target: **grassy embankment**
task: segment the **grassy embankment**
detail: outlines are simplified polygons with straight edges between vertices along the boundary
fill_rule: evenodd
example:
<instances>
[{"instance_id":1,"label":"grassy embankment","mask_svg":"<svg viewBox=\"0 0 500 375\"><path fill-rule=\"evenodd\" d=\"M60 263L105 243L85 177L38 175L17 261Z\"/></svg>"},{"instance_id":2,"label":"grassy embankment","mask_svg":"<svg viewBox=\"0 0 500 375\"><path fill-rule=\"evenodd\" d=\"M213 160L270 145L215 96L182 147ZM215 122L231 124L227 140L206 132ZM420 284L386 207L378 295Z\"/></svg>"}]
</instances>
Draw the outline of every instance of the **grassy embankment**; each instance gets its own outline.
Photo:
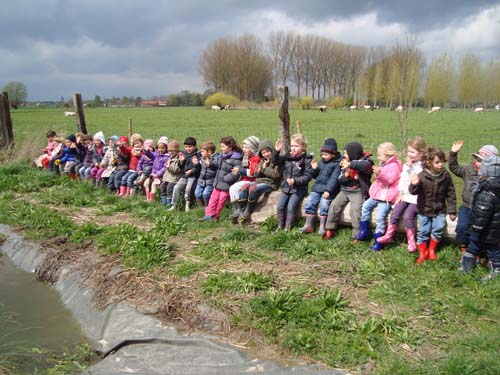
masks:
<instances>
[{"instance_id":1,"label":"grassy embankment","mask_svg":"<svg viewBox=\"0 0 500 375\"><path fill-rule=\"evenodd\" d=\"M79 245L113 260L118 256L121 262L151 287L159 283L166 299L172 289L183 290L196 303L203 302L225 313L232 331L238 331L247 348L259 348L269 344L279 348L284 356L299 356L361 373L388 374L500 374L499 346L500 298L500 279L482 285L477 278L487 271L482 267L469 277L457 272L459 255L453 245L442 246L437 262L416 266L404 246L394 245L379 253L371 252L367 244L350 244L350 229L343 229L331 243L323 241L315 235L303 236L297 232L273 234L274 218L270 219L259 228L230 227L226 219L230 211L225 211L220 223L199 224L195 219L203 214L197 210L190 212L167 212L158 204L148 204L138 197L122 199L83 183L73 182L18 164L0 166L0 221L24 229L27 236L37 240L57 239L67 251ZM136 129L148 137L163 134L182 139L187 135L217 138L223 134L208 129L226 115L224 134L276 136L275 125L275 115L258 112L211 113L200 110L152 110L144 120L138 118ZM300 112L304 132L318 144L327 134L336 137L340 144L355 138L375 144L387 139L388 131L382 135L383 122L390 120L391 113L350 113L331 111L327 122L320 113ZM478 137L498 135L494 114L487 113L482 119L485 130L476 134L450 127L461 117L467 119L470 114L442 113L437 127L428 123L416 132L450 144L454 138L464 138L471 144ZM89 130L97 130L102 127L107 135L126 128L128 113L113 110L115 121L104 119L102 110L88 111ZM60 132L71 130L65 119L52 123L46 119L36 127L42 132L53 127ZM20 124L35 124L38 113L28 115L15 113L16 135L23 131ZM191 117L207 124L206 132L196 133L187 126ZM426 113L416 114L415 123L424 122ZM175 310L175 304L188 301L167 301L171 310ZM154 125L138 125L152 120L153 113L157 117ZM178 126L168 127L170 117ZM118 298L131 298L125 291ZM366 128L366 136L355 136ZM323 133L330 126L335 132ZM363 125L369 118L373 125ZM247 132L246 128L263 131ZM239 129L244 121L246 129Z\"/></svg>"}]
</instances>

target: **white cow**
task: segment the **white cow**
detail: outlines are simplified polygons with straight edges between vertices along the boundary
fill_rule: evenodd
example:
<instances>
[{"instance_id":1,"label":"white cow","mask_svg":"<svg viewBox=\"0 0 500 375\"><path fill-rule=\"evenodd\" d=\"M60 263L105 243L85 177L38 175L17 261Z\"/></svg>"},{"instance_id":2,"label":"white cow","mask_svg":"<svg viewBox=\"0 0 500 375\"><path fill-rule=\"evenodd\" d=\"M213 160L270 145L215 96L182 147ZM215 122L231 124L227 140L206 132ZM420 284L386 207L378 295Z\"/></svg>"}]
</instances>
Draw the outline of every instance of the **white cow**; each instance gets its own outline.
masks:
<instances>
[{"instance_id":1,"label":"white cow","mask_svg":"<svg viewBox=\"0 0 500 375\"><path fill-rule=\"evenodd\" d=\"M219 111L222 109L217 105L212 105L211 109L213 113L214 110L215 111Z\"/></svg>"},{"instance_id":2,"label":"white cow","mask_svg":"<svg viewBox=\"0 0 500 375\"><path fill-rule=\"evenodd\" d=\"M76 116L76 112L65 111L64 114L64 116L68 117L71 116Z\"/></svg>"},{"instance_id":3,"label":"white cow","mask_svg":"<svg viewBox=\"0 0 500 375\"><path fill-rule=\"evenodd\" d=\"M357 110L357 106L355 105L353 105L349 107L349 110L353 111L351 110Z\"/></svg>"},{"instance_id":4,"label":"white cow","mask_svg":"<svg viewBox=\"0 0 500 375\"><path fill-rule=\"evenodd\" d=\"M498 104L495 106L495 110L500 110L500 104Z\"/></svg>"},{"instance_id":5,"label":"white cow","mask_svg":"<svg viewBox=\"0 0 500 375\"><path fill-rule=\"evenodd\" d=\"M475 113L484 112L485 110L485 108L483 107L476 107L474 110Z\"/></svg>"},{"instance_id":6,"label":"white cow","mask_svg":"<svg viewBox=\"0 0 500 375\"><path fill-rule=\"evenodd\" d=\"M373 108L369 105L364 105L363 108L365 111L371 110Z\"/></svg>"},{"instance_id":7,"label":"white cow","mask_svg":"<svg viewBox=\"0 0 500 375\"><path fill-rule=\"evenodd\" d=\"M395 111L400 112L402 112L404 108L404 106L400 105L398 105L395 110Z\"/></svg>"},{"instance_id":8,"label":"white cow","mask_svg":"<svg viewBox=\"0 0 500 375\"><path fill-rule=\"evenodd\" d=\"M327 107L326 105L322 105L318 107L320 111L321 112L325 112L327 111Z\"/></svg>"},{"instance_id":9,"label":"white cow","mask_svg":"<svg viewBox=\"0 0 500 375\"><path fill-rule=\"evenodd\" d=\"M441 111L441 107L439 106L434 106L435 107L432 107L430 111L427 112L429 113L439 112Z\"/></svg>"},{"instance_id":10,"label":"white cow","mask_svg":"<svg viewBox=\"0 0 500 375\"><path fill-rule=\"evenodd\" d=\"M229 111L230 107L230 105L228 104L221 109L224 111Z\"/></svg>"}]
</instances>

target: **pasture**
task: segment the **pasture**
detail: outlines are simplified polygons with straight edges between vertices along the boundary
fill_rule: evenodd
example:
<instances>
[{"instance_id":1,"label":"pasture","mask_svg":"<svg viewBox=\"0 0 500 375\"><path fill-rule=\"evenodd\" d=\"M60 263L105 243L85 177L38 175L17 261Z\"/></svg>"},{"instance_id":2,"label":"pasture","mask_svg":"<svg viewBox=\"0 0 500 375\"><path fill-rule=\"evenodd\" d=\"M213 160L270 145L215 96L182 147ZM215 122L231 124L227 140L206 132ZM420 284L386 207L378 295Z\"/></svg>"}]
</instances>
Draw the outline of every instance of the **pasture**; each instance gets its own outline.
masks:
<instances>
[{"instance_id":1,"label":"pasture","mask_svg":"<svg viewBox=\"0 0 500 375\"><path fill-rule=\"evenodd\" d=\"M86 109L85 113L88 132L93 133L102 129L107 137L112 134L126 135L128 126L128 117L132 118L134 132L139 132L144 137L156 140L163 135L182 141L187 136L195 136L200 143L208 139L213 140L218 146L218 141L222 136L232 135L239 141L250 135L273 140L279 136L277 110L236 110L211 112L209 108L110 108ZM363 144L364 148L375 154L377 145L385 141L390 141L402 148L398 114L384 109L377 111L358 111L332 110L322 113L318 110L296 110L290 109L292 132L295 132L295 121L300 121L302 129L309 142L308 151L317 154L325 138L334 136L340 147L347 142L355 140ZM470 111L445 111L429 114L425 108L409 112L408 138L419 134L429 143L448 150L455 139L465 139L465 144L461 152L462 162L469 162L470 154L486 143L500 146L500 111L477 113ZM43 144L45 131L53 128L59 134L65 135L76 132L76 117L64 117L64 109L23 110L12 111L15 141L20 142L27 138L40 137Z\"/></svg>"}]
</instances>

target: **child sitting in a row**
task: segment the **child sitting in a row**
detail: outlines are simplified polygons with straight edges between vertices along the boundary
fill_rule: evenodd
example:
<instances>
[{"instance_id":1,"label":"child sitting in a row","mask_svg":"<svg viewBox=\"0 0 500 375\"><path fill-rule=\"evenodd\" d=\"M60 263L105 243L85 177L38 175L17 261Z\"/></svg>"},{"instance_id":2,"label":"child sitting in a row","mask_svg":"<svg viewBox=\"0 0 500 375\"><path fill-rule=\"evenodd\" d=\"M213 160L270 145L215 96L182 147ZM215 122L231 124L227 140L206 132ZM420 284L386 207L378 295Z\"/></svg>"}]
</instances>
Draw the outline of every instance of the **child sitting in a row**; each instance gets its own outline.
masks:
<instances>
[{"instance_id":1,"label":"child sitting in a row","mask_svg":"<svg viewBox=\"0 0 500 375\"><path fill-rule=\"evenodd\" d=\"M216 147L214 143L210 141L208 141L202 144L200 152L200 158L193 158L193 163L200 165L200 173L195 190L195 198L199 207L205 207L207 206L214 188L214 178L215 178L218 165L218 161L220 156L216 151Z\"/></svg>"},{"instance_id":2,"label":"child sitting in a row","mask_svg":"<svg viewBox=\"0 0 500 375\"><path fill-rule=\"evenodd\" d=\"M194 163L193 159L194 157L197 161L199 158L196 139L192 137L187 137L184 142L184 152L179 153L179 165L181 174L173 189L170 211L178 207L180 203L181 195L184 194L185 206L185 210L189 211L194 190L200 171L200 167L199 163Z\"/></svg>"},{"instance_id":3,"label":"child sitting in a row","mask_svg":"<svg viewBox=\"0 0 500 375\"><path fill-rule=\"evenodd\" d=\"M34 160L35 167L49 169L49 165L52 154L57 145L55 141L55 137L57 136L56 132L52 130L48 130L46 134L47 140L47 146L43 150L43 154L38 157Z\"/></svg>"},{"instance_id":4,"label":"child sitting in a row","mask_svg":"<svg viewBox=\"0 0 500 375\"><path fill-rule=\"evenodd\" d=\"M145 152L146 156L152 160L153 160L152 168L150 176L144 181L144 188L146 193L146 197L147 201L155 201L156 195L159 190L162 179L166 169L166 163L168 159L168 138L164 136L158 140L157 145L157 151L147 150Z\"/></svg>"},{"instance_id":5,"label":"child sitting in a row","mask_svg":"<svg viewBox=\"0 0 500 375\"><path fill-rule=\"evenodd\" d=\"M174 190L176 184L179 180L182 172L180 165L179 151L180 145L177 140L170 140L167 147L168 155L168 159L166 162L166 168L160 185L161 199L162 204L168 207L172 206L172 198Z\"/></svg>"}]
</instances>

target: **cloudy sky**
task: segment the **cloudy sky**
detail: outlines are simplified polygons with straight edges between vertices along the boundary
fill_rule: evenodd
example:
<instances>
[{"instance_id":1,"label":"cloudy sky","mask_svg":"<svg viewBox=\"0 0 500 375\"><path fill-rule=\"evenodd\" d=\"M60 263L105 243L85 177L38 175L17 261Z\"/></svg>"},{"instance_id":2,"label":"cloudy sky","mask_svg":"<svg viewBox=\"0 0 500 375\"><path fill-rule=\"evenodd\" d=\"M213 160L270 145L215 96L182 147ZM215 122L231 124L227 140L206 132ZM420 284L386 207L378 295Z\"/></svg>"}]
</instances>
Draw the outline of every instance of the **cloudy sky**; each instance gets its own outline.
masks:
<instances>
[{"instance_id":1,"label":"cloudy sky","mask_svg":"<svg viewBox=\"0 0 500 375\"><path fill-rule=\"evenodd\" d=\"M500 58L500 0L422 0L407 2L397 0L372 0L368 1L348 0L244 0L240 1L222 0L155 0L0 0L0 57L0 87L11 81L21 81L27 85L30 100L58 100L63 96L66 100L73 92L81 92L85 100L98 95L103 97L141 96L145 98L188 90L202 92L205 88L197 69L198 58L208 43L220 37L252 33L265 41L270 31L279 30L316 34L346 43L372 46L389 45L409 32L414 33L423 52L428 59L447 51L457 58L468 52L478 54L484 62Z\"/></svg>"}]
</instances>

